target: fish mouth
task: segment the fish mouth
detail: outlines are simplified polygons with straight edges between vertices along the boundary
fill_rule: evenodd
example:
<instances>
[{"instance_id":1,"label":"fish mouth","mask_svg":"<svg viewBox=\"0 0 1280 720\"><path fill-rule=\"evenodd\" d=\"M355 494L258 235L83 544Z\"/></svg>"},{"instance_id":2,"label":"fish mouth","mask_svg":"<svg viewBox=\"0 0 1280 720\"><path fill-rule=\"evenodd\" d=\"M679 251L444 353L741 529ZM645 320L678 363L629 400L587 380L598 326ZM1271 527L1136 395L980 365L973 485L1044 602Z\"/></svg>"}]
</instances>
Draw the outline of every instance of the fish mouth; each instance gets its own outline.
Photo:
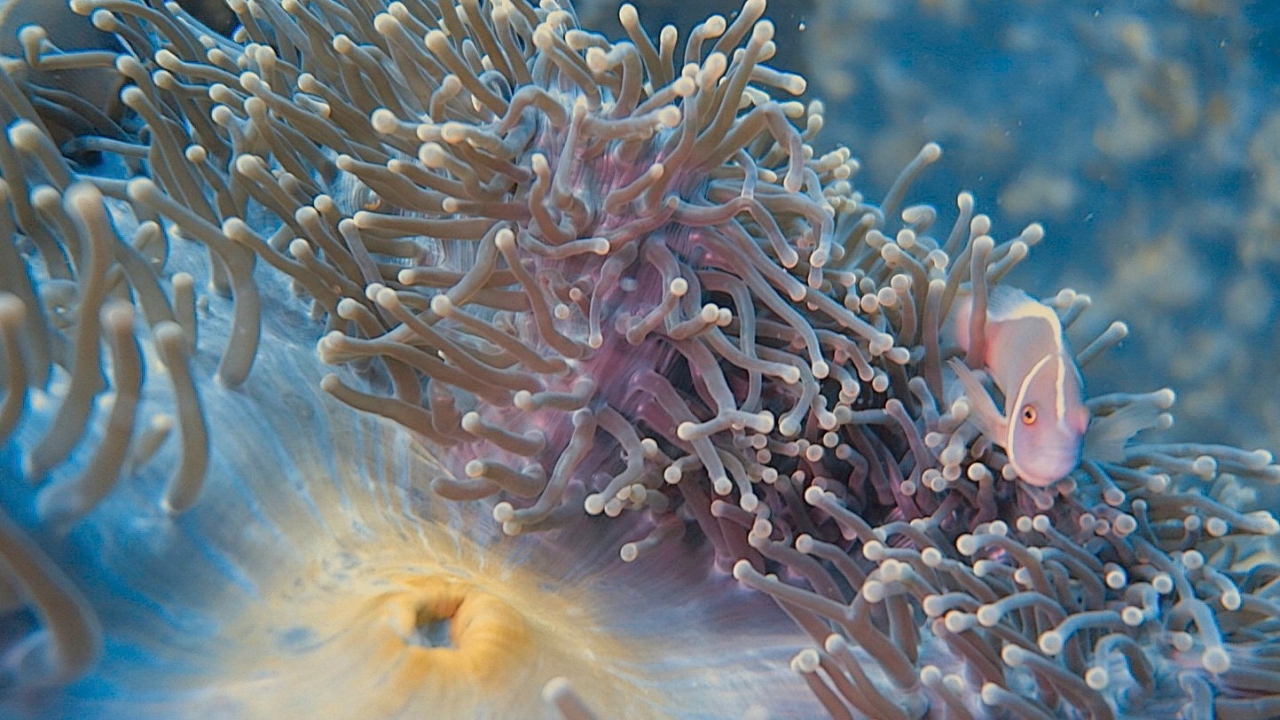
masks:
<instances>
[{"instance_id":1,"label":"fish mouth","mask_svg":"<svg viewBox=\"0 0 1280 720\"><path fill-rule=\"evenodd\" d=\"M1078 467L1081 459L1081 452L1078 444L1073 450L1061 451L1038 451L1030 453L1031 461L1018 461L1011 456L1010 461L1019 478L1028 484L1040 487L1046 487L1064 478Z\"/></svg>"}]
</instances>

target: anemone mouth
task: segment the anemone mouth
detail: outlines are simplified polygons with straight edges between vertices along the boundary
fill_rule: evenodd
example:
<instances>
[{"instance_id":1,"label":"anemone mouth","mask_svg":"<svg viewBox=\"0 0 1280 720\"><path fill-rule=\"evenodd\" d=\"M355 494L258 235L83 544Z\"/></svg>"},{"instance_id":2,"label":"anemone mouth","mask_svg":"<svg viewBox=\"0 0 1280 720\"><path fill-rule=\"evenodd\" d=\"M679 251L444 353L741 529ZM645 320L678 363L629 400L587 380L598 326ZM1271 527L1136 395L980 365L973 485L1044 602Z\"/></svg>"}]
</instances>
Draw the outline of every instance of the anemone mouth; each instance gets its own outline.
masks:
<instances>
[{"instance_id":1,"label":"anemone mouth","mask_svg":"<svg viewBox=\"0 0 1280 720\"><path fill-rule=\"evenodd\" d=\"M178 716L196 716L217 709L253 719L303 713L316 717L410 717L429 709L438 718L557 718L539 699L552 679L566 679L584 704L629 718L665 718L690 713L741 712L769 700L761 681L784 662L796 639L788 633L777 633L764 597L744 598L729 578L693 579L706 558L643 558L620 574L612 552L565 561L554 544L531 538L507 539L501 549L470 542L439 520L393 543L336 539L292 569L280 567L271 583L258 586L259 599L227 617L206 647L221 648L205 659L190 651L185 663L200 681L195 685L168 675L164 694L196 705L161 705ZM647 620L639 589L665 588L679 605L666 611L671 626L664 630ZM677 656L664 649L672 631L698 640ZM733 651L748 637L757 638L749 652ZM707 703L709 691L720 701Z\"/></svg>"},{"instance_id":2,"label":"anemone mouth","mask_svg":"<svg viewBox=\"0 0 1280 720\"><path fill-rule=\"evenodd\" d=\"M590 664L575 656L575 648L597 647L604 667L623 652L599 635L604 623L595 622L596 632L551 632L570 627L570 616L583 620L590 612L545 591L532 595L527 586L549 583L522 570L482 579L458 564L413 566L408 552L400 563L389 557L377 558L358 552L342 552L267 592L277 596L266 600L281 609L275 613L252 607L228 626L225 634L234 641L235 652L219 661L228 693L249 717L268 717L274 712L310 711L330 718L363 712L390 718L431 704L444 717L500 717L520 703L535 705L542 686L555 675L572 676L580 692L591 697L599 683ZM239 681L258 689L267 677L274 690L265 694L236 692ZM591 702L604 702L612 698L595 696Z\"/></svg>"}]
</instances>

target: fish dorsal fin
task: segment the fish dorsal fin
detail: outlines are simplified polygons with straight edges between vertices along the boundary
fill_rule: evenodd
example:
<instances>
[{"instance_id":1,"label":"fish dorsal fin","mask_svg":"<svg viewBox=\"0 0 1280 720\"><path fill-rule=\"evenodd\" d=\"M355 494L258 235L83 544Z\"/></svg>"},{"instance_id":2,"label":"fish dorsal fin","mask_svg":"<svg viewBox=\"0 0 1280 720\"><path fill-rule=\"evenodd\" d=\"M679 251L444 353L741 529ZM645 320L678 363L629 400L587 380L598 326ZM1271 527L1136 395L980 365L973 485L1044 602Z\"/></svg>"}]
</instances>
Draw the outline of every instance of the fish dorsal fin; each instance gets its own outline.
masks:
<instances>
[{"instance_id":1,"label":"fish dorsal fin","mask_svg":"<svg viewBox=\"0 0 1280 720\"><path fill-rule=\"evenodd\" d=\"M1037 303L1039 302L1020 289L1002 285L997 285L988 289L988 314L989 322L997 322L1007 319L1021 308L1025 307L1025 303Z\"/></svg>"}]
</instances>

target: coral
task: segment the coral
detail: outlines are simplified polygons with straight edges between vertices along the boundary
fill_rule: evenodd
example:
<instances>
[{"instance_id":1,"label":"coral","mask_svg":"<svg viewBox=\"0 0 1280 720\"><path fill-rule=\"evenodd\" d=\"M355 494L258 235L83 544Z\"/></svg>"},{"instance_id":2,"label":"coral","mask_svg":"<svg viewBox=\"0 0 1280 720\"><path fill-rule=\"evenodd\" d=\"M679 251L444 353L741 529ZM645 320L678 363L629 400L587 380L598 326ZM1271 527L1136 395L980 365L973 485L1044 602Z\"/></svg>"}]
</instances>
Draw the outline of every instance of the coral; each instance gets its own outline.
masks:
<instances>
[{"instance_id":1,"label":"coral","mask_svg":"<svg viewBox=\"0 0 1280 720\"><path fill-rule=\"evenodd\" d=\"M60 148L38 109L39 77L2 86L10 144L0 148L1 212L0 338L4 351L0 438L13 437L3 475L0 559L9 570L6 663L13 707L120 714L317 712L511 717L543 692L547 713L588 718L592 707L627 716L716 714L760 704L779 714L896 717L1255 715L1274 706L1272 515L1250 509L1250 484L1280 477L1267 452L1149 440L1170 423L1171 391L1093 396L1082 467L1047 489L1020 480L1004 451L975 427L953 363L981 371L984 322L973 322L968 354L953 347L945 330L964 293L982 318L988 294L1045 234L1038 224L1001 243L964 193L948 226L933 206L905 202L915 180L942 152L927 143L876 206L851 185L858 166L847 149L815 152L824 107L778 98L805 92L805 80L767 66L776 51L763 0L748 0L734 21L710 17L680 45L674 28L649 39L629 5L619 15L630 41L615 43L578 27L571 9L526 3L232 0L241 27L229 38L209 31L179 8L115 0L72 0L70 8L129 49L112 57L131 125L105 135L97 124ZM102 52L54 47L27 33L27 65L100 69ZM1066 290L1048 302L1070 331L1090 299ZM1117 322L1074 355L1082 368L1128 333ZM94 168L62 157L73 150L102 152L117 164Z\"/></svg>"}]
</instances>

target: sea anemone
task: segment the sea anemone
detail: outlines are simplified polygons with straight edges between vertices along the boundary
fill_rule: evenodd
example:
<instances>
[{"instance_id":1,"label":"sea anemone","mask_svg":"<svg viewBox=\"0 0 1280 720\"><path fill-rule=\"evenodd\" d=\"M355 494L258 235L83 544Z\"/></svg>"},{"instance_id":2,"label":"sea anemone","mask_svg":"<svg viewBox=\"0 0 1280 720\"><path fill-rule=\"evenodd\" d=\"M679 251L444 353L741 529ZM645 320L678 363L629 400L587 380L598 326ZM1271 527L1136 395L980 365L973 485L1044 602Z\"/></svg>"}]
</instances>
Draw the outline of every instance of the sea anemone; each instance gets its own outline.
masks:
<instances>
[{"instance_id":1,"label":"sea anemone","mask_svg":"<svg viewBox=\"0 0 1280 720\"><path fill-rule=\"evenodd\" d=\"M968 354L954 349L947 323L963 301L981 318L989 292L1044 234L1038 224L999 244L965 193L945 237L935 237L936 209L904 203L915 177L941 154L929 143L876 206L853 189L850 151L814 152L823 106L777 99L805 92L804 80L765 65L775 51L762 0L749 0L733 21L710 17L679 47L674 27L649 40L629 5L620 16L631 42L613 42L578 27L572 10L557 4L230 0L240 26L230 38L209 30L179 8L119 0L71 0L121 51L78 51L23 30L21 64L86 70L125 84L112 125L50 125L77 110L69 100L42 110L40 75L0 81L10 144L0 147L2 222L15 241L0 248L0 341L4 350L2 554L11 592L4 621L8 707L61 714L397 715L589 717L589 706L620 716L723 716L758 706L778 715L949 717L1153 714L1246 717L1270 707L1274 567L1260 538L1280 528L1267 512L1245 512L1248 482L1276 478L1269 454L1213 445L1160 445L1132 438L1167 425L1172 392L1092 397L1082 467L1046 489L1020 480L1005 448L977 428L951 362L982 370L983 323L973 322ZM1049 302L1069 329L1089 300L1066 290ZM1081 367L1126 334L1118 322L1074 356Z\"/></svg>"}]
</instances>

